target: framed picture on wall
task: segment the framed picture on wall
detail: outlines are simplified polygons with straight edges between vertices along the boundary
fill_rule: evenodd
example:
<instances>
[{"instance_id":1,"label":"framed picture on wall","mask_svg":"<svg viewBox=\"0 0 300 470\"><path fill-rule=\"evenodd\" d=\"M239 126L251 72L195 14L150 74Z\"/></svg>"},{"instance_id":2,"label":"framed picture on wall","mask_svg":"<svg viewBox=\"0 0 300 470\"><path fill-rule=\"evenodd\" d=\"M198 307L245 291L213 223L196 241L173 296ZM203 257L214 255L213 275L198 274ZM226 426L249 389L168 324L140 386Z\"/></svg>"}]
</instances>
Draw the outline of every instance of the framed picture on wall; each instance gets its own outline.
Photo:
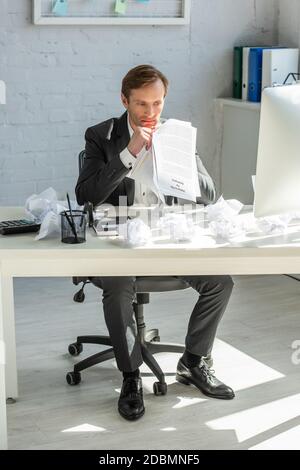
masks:
<instances>
[{"instance_id":1,"label":"framed picture on wall","mask_svg":"<svg viewBox=\"0 0 300 470\"><path fill-rule=\"evenodd\" d=\"M184 25L190 23L190 16L191 0L32 0L33 4L33 23L37 25Z\"/></svg>"}]
</instances>

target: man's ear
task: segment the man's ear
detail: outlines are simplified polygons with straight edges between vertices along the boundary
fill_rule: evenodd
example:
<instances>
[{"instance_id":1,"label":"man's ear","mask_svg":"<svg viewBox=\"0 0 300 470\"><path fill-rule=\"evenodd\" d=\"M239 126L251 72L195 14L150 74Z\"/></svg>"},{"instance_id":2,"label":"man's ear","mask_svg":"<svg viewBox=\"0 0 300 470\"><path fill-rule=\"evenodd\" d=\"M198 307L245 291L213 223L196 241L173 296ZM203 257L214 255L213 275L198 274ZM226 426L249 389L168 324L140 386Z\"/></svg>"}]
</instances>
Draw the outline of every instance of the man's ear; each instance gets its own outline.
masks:
<instances>
[{"instance_id":1,"label":"man's ear","mask_svg":"<svg viewBox=\"0 0 300 470\"><path fill-rule=\"evenodd\" d=\"M127 99L123 93L121 93L121 100L125 108L128 109L128 106L129 104Z\"/></svg>"}]
</instances>

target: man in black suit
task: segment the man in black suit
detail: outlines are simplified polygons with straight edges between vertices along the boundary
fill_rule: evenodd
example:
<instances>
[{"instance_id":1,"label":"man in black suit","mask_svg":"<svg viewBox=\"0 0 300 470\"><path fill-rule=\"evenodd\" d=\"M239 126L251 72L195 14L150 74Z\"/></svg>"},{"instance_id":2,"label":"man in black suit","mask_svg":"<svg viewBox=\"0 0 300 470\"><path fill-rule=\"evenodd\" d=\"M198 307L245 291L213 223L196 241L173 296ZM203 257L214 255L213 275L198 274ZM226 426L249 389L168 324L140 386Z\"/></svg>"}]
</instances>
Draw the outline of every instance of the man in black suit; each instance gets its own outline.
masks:
<instances>
[{"instance_id":1,"label":"man in black suit","mask_svg":"<svg viewBox=\"0 0 300 470\"><path fill-rule=\"evenodd\" d=\"M152 134L160 124L160 118L168 88L168 80L160 71L149 65L141 65L130 70L123 79L121 98L126 111L120 118L113 118L89 128L86 132L86 158L76 186L77 201L81 205L89 201L95 206L105 202L115 206L119 205L121 195L123 204L125 197L128 206L140 203L147 205L158 203L157 195L149 188L127 177L141 151L151 151ZM217 276L184 276L180 277L199 293L199 298L190 317L185 343L186 349L178 363L176 378L181 383L194 385L203 393L211 397L223 399L231 399L235 396L232 389L217 379L203 358L210 354L218 325L227 306L233 287L233 282L230 276ZM136 328L132 303L135 295L135 277L92 277L92 282L103 290L103 307L106 322L112 342L118 367L123 373L123 383L118 405L119 412L125 419L134 420L142 416L145 412L139 366L143 363L140 346L136 333ZM198 177L202 196L197 202L207 204L215 202L216 194L214 184L198 155L196 155ZM172 197L167 196L166 203L172 204Z\"/></svg>"}]
</instances>

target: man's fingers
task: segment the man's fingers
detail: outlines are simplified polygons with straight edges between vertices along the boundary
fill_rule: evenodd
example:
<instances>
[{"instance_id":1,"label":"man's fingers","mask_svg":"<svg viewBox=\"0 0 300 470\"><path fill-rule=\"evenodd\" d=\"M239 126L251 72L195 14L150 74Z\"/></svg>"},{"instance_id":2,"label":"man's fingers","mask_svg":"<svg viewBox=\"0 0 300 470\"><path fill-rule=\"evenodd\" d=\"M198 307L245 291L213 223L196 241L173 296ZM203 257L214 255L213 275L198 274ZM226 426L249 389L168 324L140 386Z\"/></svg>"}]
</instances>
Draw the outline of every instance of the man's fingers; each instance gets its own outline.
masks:
<instances>
[{"instance_id":1,"label":"man's fingers","mask_svg":"<svg viewBox=\"0 0 300 470\"><path fill-rule=\"evenodd\" d=\"M152 135L145 134L142 136L144 140L145 138L147 141L152 138Z\"/></svg>"},{"instance_id":2,"label":"man's fingers","mask_svg":"<svg viewBox=\"0 0 300 470\"><path fill-rule=\"evenodd\" d=\"M148 133L152 133L152 127L139 127L139 129L138 127L139 131Z\"/></svg>"},{"instance_id":3,"label":"man's fingers","mask_svg":"<svg viewBox=\"0 0 300 470\"><path fill-rule=\"evenodd\" d=\"M141 135L142 139L146 142L148 142L152 139L152 135L147 134L143 134Z\"/></svg>"},{"instance_id":4,"label":"man's fingers","mask_svg":"<svg viewBox=\"0 0 300 470\"><path fill-rule=\"evenodd\" d=\"M138 127L135 132L132 138L133 140L133 148L135 149L135 153L139 153L139 152L145 145L146 151L147 149L148 151L152 144L152 139L153 129L145 127Z\"/></svg>"},{"instance_id":5,"label":"man's fingers","mask_svg":"<svg viewBox=\"0 0 300 470\"><path fill-rule=\"evenodd\" d=\"M149 150L151 148L152 144L152 136L151 136L147 144L146 145L146 150Z\"/></svg>"},{"instance_id":6,"label":"man's fingers","mask_svg":"<svg viewBox=\"0 0 300 470\"><path fill-rule=\"evenodd\" d=\"M142 128L142 133L149 135L149 136L152 135L153 131L151 128Z\"/></svg>"}]
</instances>

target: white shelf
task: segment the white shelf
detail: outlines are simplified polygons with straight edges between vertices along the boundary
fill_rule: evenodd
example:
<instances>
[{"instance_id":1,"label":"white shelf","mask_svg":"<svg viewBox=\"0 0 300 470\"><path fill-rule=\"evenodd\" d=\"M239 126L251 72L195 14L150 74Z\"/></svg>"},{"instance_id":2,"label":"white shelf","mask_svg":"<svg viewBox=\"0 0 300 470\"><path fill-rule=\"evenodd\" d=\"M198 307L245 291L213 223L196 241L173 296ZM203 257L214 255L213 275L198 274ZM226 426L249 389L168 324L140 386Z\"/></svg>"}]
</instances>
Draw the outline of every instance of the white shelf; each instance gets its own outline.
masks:
<instances>
[{"instance_id":1,"label":"white shelf","mask_svg":"<svg viewBox=\"0 0 300 470\"><path fill-rule=\"evenodd\" d=\"M221 105L222 106L227 105L238 108L260 111L261 105L261 103L257 103L243 100L239 99L229 98L216 98L215 100L217 104Z\"/></svg>"}]
</instances>

